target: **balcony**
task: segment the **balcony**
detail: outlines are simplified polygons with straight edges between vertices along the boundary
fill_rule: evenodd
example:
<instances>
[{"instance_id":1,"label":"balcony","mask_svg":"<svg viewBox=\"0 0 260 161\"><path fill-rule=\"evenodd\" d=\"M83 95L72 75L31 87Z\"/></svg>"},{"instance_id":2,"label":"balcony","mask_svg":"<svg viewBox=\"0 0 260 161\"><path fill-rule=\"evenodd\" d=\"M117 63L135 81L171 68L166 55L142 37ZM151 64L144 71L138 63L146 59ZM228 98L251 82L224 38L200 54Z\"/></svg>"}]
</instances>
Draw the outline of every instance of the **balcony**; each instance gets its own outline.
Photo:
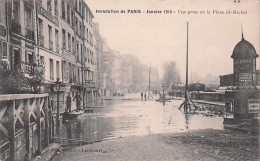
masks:
<instances>
[{"instance_id":1,"label":"balcony","mask_svg":"<svg viewBox=\"0 0 260 161\"><path fill-rule=\"evenodd\" d=\"M59 14L58 10L55 9L55 15L57 18Z\"/></svg>"},{"instance_id":2,"label":"balcony","mask_svg":"<svg viewBox=\"0 0 260 161\"><path fill-rule=\"evenodd\" d=\"M47 9L50 13L51 15L52 8L51 1L47 1Z\"/></svg>"},{"instance_id":3,"label":"balcony","mask_svg":"<svg viewBox=\"0 0 260 161\"><path fill-rule=\"evenodd\" d=\"M5 37L6 35L6 30L4 26L0 25L0 36L1 36Z\"/></svg>"},{"instance_id":4,"label":"balcony","mask_svg":"<svg viewBox=\"0 0 260 161\"><path fill-rule=\"evenodd\" d=\"M39 14L45 17L50 21L57 25L57 26L59 25L59 21L57 17L56 16L52 16L51 9L52 11L52 8L50 4L47 8L47 10L43 8L41 4L39 5L37 5L37 9Z\"/></svg>"},{"instance_id":5,"label":"balcony","mask_svg":"<svg viewBox=\"0 0 260 161\"><path fill-rule=\"evenodd\" d=\"M39 46L44 47L44 36L40 35L39 36Z\"/></svg>"},{"instance_id":6,"label":"balcony","mask_svg":"<svg viewBox=\"0 0 260 161\"><path fill-rule=\"evenodd\" d=\"M42 5L42 0L36 0L37 4Z\"/></svg>"},{"instance_id":7,"label":"balcony","mask_svg":"<svg viewBox=\"0 0 260 161\"><path fill-rule=\"evenodd\" d=\"M12 21L11 24L11 31L18 34L21 34L21 25L14 21Z\"/></svg>"},{"instance_id":8,"label":"balcony","mask_svg":"<svg viewBox=\"0 0 260 161\"><path fill-rule=\"evenodd\" d=\"M34 1L32 0L24 0L25 7L26 6L29 8L33 8L34 6Z\"/></svg>"},{"instance_id":9,"label":"balcony","mask_svg":"<svg viewBox=\"0 0 260 161\"><path fill-rule=\"evenodd\" d=\"M49 50L53 51L53 43L50 39L49 42Z\"/></svg>"},{"instance_id":10,"label":"balcony","mask_svg":"<svg viewBox=\"0 0 260 161\"><path fill-rule=\"evenodd\" d=\"M63 48L65 51L66 47L66 42L63 42Z\"/></svg>"},{"instance_id":11,"label":"balcony","mask_svg":"<svg viewBox=\"0 0 260 161\"><path fill-rule=\"evenodd\" d=\"M56 43L56 53L59 53L59 44Z\"/></svg>"},{"instance_id":12,"label":"balcony","mask_svg":"<svg viewBox=\"0 0 260 161\"><path fill-rule=\"evenodd\" d=\"M30 39L34 41L34 33L31 29L27 28L25 28L25 30L26 38Z\"/></svg>"}]
</instances>

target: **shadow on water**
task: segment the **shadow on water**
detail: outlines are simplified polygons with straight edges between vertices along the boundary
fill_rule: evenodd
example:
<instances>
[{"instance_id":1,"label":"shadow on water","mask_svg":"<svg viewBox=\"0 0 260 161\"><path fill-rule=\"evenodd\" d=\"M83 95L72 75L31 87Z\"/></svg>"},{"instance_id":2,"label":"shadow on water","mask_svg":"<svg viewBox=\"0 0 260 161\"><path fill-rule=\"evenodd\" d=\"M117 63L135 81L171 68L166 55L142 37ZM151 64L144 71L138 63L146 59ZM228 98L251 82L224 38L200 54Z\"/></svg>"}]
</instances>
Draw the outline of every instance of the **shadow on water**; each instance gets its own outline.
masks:
<instances>
[{"instance_id":1,"label":"shadow on water","mask_svg":"<svg viewBox=\"0 0 260 161\"><path fill-rule=\"evenodd\" d=\"M133 99L135 100L108 100L94 108L94 113L86 113L81 115L76 118L61 120L59 124L56 124L55 137L58 138L67 140L66 144L72 144L77 140L88 142L93 142L129 136L137 136L154 134L165 133L173 133L191 130L211 128L216 129L223 129L223 118L218 116L212 117L206 117L202 115L198 115L186 114L178 108L181 103L181 100L176 100L171 102L167 102L165 106L158 102L152 101L141 102L140 100Z\"/></svg>"}]
</instances>

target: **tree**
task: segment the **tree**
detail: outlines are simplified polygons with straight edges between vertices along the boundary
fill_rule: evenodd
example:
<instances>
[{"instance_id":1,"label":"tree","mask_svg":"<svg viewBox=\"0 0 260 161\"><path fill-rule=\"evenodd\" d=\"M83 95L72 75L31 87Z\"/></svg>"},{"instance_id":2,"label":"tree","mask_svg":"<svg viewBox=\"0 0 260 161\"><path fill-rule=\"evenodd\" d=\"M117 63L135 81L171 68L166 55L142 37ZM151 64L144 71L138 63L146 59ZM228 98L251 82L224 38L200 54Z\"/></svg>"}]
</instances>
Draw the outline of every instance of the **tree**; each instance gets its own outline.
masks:
<instances>
[{"instance_id":1,"label":"tree","mask_svg":"<svg viewBox=\"0 0 260 161\"><path fill-rule=\"evenodd\" d=\"M31 93L39 93L41 92L41 88L43 84L44 80L45 66L44 64L36 65L35 63L35 65L32 69L29 74L25 74L25 73L19 70L11 69L0 69L0 93L3 94L12 94Z\"/></svg>"},{"instance_id":2,"label":"tree","mask_svg":"<svg viewBox=\"0 0 260 161\"><path fill-rule=\"evenodd\" d=\"M163 80L162 78L162 83L164 83L165 87L166 90L171 88L172 85L177 83L178 79L178 74L176 70L176 64L173 60L172 62L165 62L163 66L164 71Z\"/></svg>"}]
</instances>

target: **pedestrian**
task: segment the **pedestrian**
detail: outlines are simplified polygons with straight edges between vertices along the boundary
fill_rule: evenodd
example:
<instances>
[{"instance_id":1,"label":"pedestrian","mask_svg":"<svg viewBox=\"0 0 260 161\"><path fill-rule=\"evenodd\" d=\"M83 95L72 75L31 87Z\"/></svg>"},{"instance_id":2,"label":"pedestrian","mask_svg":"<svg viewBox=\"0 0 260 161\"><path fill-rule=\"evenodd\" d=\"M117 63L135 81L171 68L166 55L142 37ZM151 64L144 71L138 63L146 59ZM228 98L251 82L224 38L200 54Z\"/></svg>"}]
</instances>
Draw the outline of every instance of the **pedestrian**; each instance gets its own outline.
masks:
<instances>
[{"instance_id":1,"label":"pedestrian","mask_svg":"<svg viewBox=\"0 0 260 161\"><path fill-rule=\"evenodd\" d=\"M79 93L77 91L76 94L74 98L73 97L73 102L76 98L76 105L77 109L76 110L77 112L80 111L80 106L82 99Z\"/></svg>"},{"instance_id":2,"label":"pedestrian","mask_svg":"<svg viewBox=\"0 0 260 161\"><path fill-rule=\"evenodd\" d=\"M143 92L141 92L141 101L143 101Z\"/></svg>"},{"instance_id":3,"label":"pedestrian","mask_svg":"<svg viewBox=\"0 0 260 161\"><path fill-rule=\"evenodd\" d=\"M67 98L66 99L66 103L67 109L66 107L66 112L71 112L71 101L72 99L70 95L70 92L69 92Z\"/></svg>"},{"instance_id":4,"label":"pedestrian","mask_svg":"<svg viewBox=\"0 0 260 161\"><path fill-rule=\"evenodd\" d=\"M146 102L147 96L145 91L144 98Z\"/></svg>"}]
</instances>

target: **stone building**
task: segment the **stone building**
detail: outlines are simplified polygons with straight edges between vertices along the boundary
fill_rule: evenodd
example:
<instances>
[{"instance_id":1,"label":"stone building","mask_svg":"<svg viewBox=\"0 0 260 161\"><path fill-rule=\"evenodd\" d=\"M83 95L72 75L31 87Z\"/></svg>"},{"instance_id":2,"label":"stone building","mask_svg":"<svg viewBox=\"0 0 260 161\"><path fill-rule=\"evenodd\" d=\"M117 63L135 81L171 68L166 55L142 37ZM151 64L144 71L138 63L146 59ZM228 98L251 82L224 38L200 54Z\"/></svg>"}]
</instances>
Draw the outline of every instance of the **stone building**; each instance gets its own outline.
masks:
<instances>
[{"instance_id":1,"label":"stone building","mask_svg":"<svg viewBox=\"0 0 260 161\"><path fill-rule=\"evenodd\" d=\"M93 37L94 32L93 27L93 15L87 4L82 0L30 0L12 0L8 1L0 1L0 38L1 60L2 64L9 64L9 67L17 69L25 73L27 73L40 63L45 65L45 79L43 92L51 93L54 102L58 94L54 84L58 80L62 82L60 90L60 108L64 107L64 102L69 91L74 96L76 92L80 92L85 102L92 101L88 99L93 99L93 95L95 88L95 76L97 60ZM54 108L57 106L54 103Z\"/></svg>"},{"instance_id":2,"label":"stone building","mask_svg":"<svg viewBox=\"0 0 260 161\"><path fill-rule=\"evenodd\" d=\"M100 76L101 84L101 95L105 97L106 96L111 96L112 94L113 88L112 73L112 69L114 62L112 51L108 45L106 40L104 39L102 39L101 50L102 48L100 55L100 70L101 78Z\"/></svg>"}]
</instances>

